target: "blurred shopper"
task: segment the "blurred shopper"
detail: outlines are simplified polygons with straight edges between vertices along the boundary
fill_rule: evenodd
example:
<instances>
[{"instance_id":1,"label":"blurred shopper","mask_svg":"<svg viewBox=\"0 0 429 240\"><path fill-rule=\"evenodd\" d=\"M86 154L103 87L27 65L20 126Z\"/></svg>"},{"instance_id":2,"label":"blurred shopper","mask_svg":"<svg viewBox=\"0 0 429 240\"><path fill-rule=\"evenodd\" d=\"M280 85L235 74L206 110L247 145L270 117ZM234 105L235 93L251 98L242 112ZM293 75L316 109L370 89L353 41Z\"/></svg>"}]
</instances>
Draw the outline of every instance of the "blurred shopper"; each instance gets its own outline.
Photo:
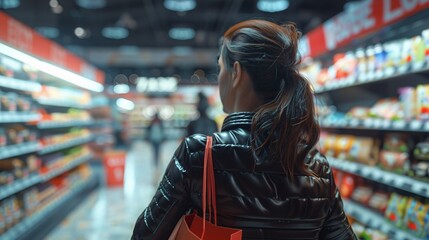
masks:
<instances>
[{"instance_id":1,"label":"blurred shopper","mask_svg":"<svg viewBox=\"0 0 429 240\"><path fill-rule=\"evenodd\" d=\"M157 169L158 168L160 160L160 149L162 144L165 139L165 133L163 125L158 113L156 113L151 121L151 122L148 128L148 133L147 137L149 141L151 144L153 151L153 157L154 165Z\"/></svg>"},{"instance_id":2,"label":"blurred shopper","mask_svg":"<svg viewBox=\"0 0 429 240\"><path fill-rule=\"evenodd\" d=\"M260 20L251 20L236 24L224 33L218 62L220 70L218 78L221 98L224 110L229 116L225 119L221 132L213 135L213 161L217 191L217 221L219 225L243 229L243 239L357 239L347 220L340 195L334 182L332 171L325 157L314 148L318 141L320 129L316 120L312 91L309 82L298 73L299 60L297 51L300 34L292 23L281 26L271 22ZM195 210L201 215L201 190L203 157L206 141L206 135L194 135L185 139L176 151L170 164L152 201L138 219L134 229L133 239L167 239L175 225L184 213Z\"/></svg>"},{"instance_id":3,"label":"blurred shopper","mask_svg":"<svg viewBox=\"0 0 429 240\"><path fill-rule=\"evenodd\" d=\"M187 136L191 136L191 135L199 133L200 134L211 135L216 132L218 131L217 123L207 115L207 110L209 106L208 100L206 96L201 92L198 94L198 98L197 109L199 116L196 120L191 121L187 127Z\"/></svg>"}]
</instances>

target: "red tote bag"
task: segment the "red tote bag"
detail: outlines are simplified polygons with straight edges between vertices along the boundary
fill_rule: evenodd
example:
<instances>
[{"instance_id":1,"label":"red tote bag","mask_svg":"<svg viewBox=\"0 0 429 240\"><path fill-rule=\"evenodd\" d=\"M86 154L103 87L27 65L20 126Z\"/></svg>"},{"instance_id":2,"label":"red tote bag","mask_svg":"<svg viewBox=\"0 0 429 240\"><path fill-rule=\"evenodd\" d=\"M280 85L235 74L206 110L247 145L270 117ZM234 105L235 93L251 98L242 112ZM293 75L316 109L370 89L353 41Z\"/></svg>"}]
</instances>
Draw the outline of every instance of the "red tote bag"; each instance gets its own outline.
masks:
<instances>
[{"instance_id":1,"label":"red tote bag","mask_svg":"<svg viewBox=\"0 0 429 240\"><path fill-rule=\"evenodd\" d=\"M214 172L212 158L212 137L208 135L205 151L204 160L204 164L202 197L203 219L196 214L185 215L180 219L169 238L169 240L242 240L242 230L238 229L223 227L217 225L216 193L215 186ZM206 216L207 204L209 211L209 219L207 220ZM213 210L214 222L211 221L212 212Z\"/></svg>"}]
</instances>

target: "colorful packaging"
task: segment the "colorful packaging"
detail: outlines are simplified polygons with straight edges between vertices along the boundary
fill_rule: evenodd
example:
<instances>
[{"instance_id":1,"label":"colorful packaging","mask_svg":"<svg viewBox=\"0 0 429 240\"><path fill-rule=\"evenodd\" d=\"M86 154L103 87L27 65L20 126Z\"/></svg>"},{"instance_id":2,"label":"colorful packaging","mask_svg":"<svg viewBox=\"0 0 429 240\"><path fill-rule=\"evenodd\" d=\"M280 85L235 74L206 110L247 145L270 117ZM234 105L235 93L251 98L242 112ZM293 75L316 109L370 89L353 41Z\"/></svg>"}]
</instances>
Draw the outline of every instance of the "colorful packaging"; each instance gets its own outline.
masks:
<instances>
[{"instance_id":1,"label":"colorful packaging","mask_svg":"<svg viewBox=\"0 0 429 240\"><path fill-rule=\"evenodd\" d=\"M417 88L416 93L417 91L417 113L419 118L423 120L428 120L429 118L429 84L425 85L418 85Z\"/></svg>"},{"instance_id":2,"label":"colorful packaging","mask_svg":"<svg viewBox=\"0 0 429 240\"><path fill-rule=\"evenodd\" d=\"M427 204L425 205L413 198L409 198L408 202L407 207L406 213L404 217L404 222L406 229L412 233L416 236L422 238L427 237L427 229L424 228L427 224L427 216L429 213L429 205Z\"/></svg>"},{"instance_id":3,"label":"colorful packaging","mask_svg":"<svg viewBox=\"0 0 429 240\"><path fill-rule=\"evenodd\" d=\"M425 47L425 58L427 63L429 63L429 29L425 29L427 30L422 31L422 36Z\"/></svg>"},{"instance_id":4,"label":"colorful packaging","mask_svg":"<svg viewBox=\"0 0 429 240\"><path fill-rule=\"evenodd\" d=\"M407 205L408 197L404 196L402 196L396 193L392 193L389 200L385 213L386 218L393 223L394 223L395 226L400 227L404 225L403 222L403 217L404 217Z\"/></svg>"},{"instance_id":5,"label":"colorful packaging","mask_svg":"<svg viewBox=\"0 0 429 240\"><path fill-rule=\"evenodd\" d=\"M411 87L403 87L398 90L398 91L400 95L399 100L400 98L401 107L403 114L402 118L406 120L410 120L415 118L417 117L416 110L416 92L415 88Z\"/></svg>"}]
</instances>

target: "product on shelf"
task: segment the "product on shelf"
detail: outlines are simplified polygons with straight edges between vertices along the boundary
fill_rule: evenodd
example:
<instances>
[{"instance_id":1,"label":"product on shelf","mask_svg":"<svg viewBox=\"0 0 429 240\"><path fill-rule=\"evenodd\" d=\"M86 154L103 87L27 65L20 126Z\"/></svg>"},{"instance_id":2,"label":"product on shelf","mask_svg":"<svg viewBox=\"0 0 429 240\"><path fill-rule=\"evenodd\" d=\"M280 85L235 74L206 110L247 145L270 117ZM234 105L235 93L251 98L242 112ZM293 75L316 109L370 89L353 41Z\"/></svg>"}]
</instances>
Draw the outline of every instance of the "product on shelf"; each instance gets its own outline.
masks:
<instances>
[{"instance_id":1,"label":"product on shelf","mask_svg":"<svg viewBox=\"0 0 429 240\"><path fill-rule=\"evenodd\" d=\"M408 120L416 118L416 93L415 88L411 87L403 87L398 90L398 91L400 95L399 97L403 114L403 118L407 120Z\"/></svg>"},{"instance_id":2,"label":"product on shelf","mask_svg":"<svg viewBox=\"0 0 429 240\"><path fill-rule=\"evenodd\" d=\"M357 107L354 107L348 112L346 114L347 117L358 119L363 119L361 120L367 119L369 114L370 110L369 108L356 106Z\"/></svg>"},{"instance_id":3,"label":"product on shelf","mask_svg":"<svg viewBox=\"0 0 429 240\"><path fill-rule=\"evenodd\" d=\"M428 120L429 118L429 84L425 85L418 85L417 88L417 111L420 118L421 119Z\"/></svg>"},{"instance_id":4,"label":"product on shelf","mask_svg":"<svg viewBox=\"0 0 429 240\"><path fill-rule=\"evenodd\" d=\"M401 119L401 117L399 113L401 112L401 106L398 100L394 98L390 98L388 99L382 99L378 101L377 102L370 110L369 113L369 117L378 118L388 119L393 120Z\"/></svg>"},{"instance_id":5,"label":"product on shelf","mask_svg":"<svg viewBox=\"0 0 429 240\"><path fill-rule=\"evenodd\" d=\"M385 213L386 218L399 227L403 226L403 218L405 214L406 208L407 207L408 197L400 195L396 193L392 193L389 200Z\"/></svg>"},{"instance_id":6,"label":"product on shelf","mask_svg":"<svg viewBox=\"0 0 429 240\"><path fill-rule=\"evenodd\" d=\"M29 216L35 212L39 203L39 198L38 191L36 187L34 187L24 191L21 195L22 203L25 213L26 216Z\"/></svg>"},{"instance_id":7,"label":"product on shelf","mask_svg":"<svg viewBox=\"0 0 429 240\"><path fill-rule=\"evenodd\" d=\"M377 163L378 155L378 151L377 142L375 139L367 137L359 137L351 135L340 135L328 134L326 137L322 136L320 140L321 152L330 157L334 157L364 163L369 165L373 165Z\"/></svg>"},{"instance_id":8,"label":"product on shelf","mask_svg":"<svg viewBox=\"0 0 429 240\"><path fill-rule=\"evenodd\" d=\"M47 136L42 139L41 142L43 146L47 146L52 145L63 143L73 140L77 138L81 138L85 137L90 136L90 130L86 129L75 128L71 128L68 133L64 134L60 134Z\"/></svg>"},{"instance_id":9,"label":"product on shelf","mask_svg":"<svg viewBox=\"0 0 429 240\"><path fill-rule=\"evenodd\" d=\"M410 139L407 135L401 134L386 134L384 141L383 149L380 153L380 160L379 162L382 167L388 170L395 171L401 173L407 173L410 168L410 160L409 156L410 146L411 145L409 139Z\"/></svg>"},{"instance_id":10,"label":"product on shelf","mask_svg":"<svg viewBox=\"0 0 429 240\"><path fill-rule=\"evenodd\" d=\"M368 202L368 206L379 211L379 212L384 213L387 207L387 205L389 198L389 194L382 192L378 191L373 194Z\"/></svg>"},{"instance_id":11,"label":"product on shelf","mask_svg":"<svg viewBox=\"0 0 429 240\"><path fill-rule=\"evenodd\" d=\"M344 175L344 176L342 179L342 180L339 191L340 191L341 196L342 196L345 198L350 198L352 195L354 191L356 183L355 178L350 175Z\"/></svg>"},{"instance_id":12,"label":"product on shelf","mask_svg":"<svg viewBox=\"0 0 429 240\"><path fill-rule=\"evenodd\" d=\"M91 116L89 112L85 110L80 110L71 108L65 113L59 113L53 112L55 113L49 113L44 109L40 109L39 112L42 117L42 121L51 121L60 122L77 121L75 120L83 121L87 121L91 120Z\"/></svg>"},{"instance_id":13,"label":"product on shelf","mask_svg":"<svg viewBox=\"0 0 429 240\"><path fill-rule=\"evenodd\" d=\"M415 236L423 238L429 237L429 228L427 228L429 225L429 204L424 204L417 200L413 198L409 198L405 213L403 222L407 230L415 235Z\"/></svg>"},{"instance_id":14,"label":"product on shelf","mask_svg":"<svg viewBox=\"0 0 429 240\"><path fill-rule=\"evenodd\" d=\"M359 186L354 189L354 190L351 197L354 201L361 203L363 205L368 205L368 203L370 200L373 193L373 189L371 187L367 186Z\"/></svg>"},{"instance_id":15,"label":"product on shelf","mask_svg":"<svg viewBox=\"0 0 429 240\"><path fill-rule=\"evenodd\" d=\"M428 64L429 62L429 29L425 29L427 30L423 30L421 35L422 35L423 40L425 47L425 59Z\"/></svg>"},{"instance_id":16,"label":"product on shelf","mask_svg":"<svg viewBox=\"0 0 429 240\"><path fill-rule=\"evenodd\" d=\"M425 61L425 43L423 40L422 36L416 36L411 39L412 42L411 47L411 60L414 64L418 64L423 65Z\"/></svg>"},{"instance_id":17,"label":"product on shelf","mask_svg":"<svg viewBox=\"0 0 429 240\"><path fill-rule=\"evenodd\" d=\"M358 238L362 240L387 240L389 239L387 235L377 230L376 230L366 227L363 225L357 222L354 222L351 224L354 231Z\"/></svg>"}]
</instances>

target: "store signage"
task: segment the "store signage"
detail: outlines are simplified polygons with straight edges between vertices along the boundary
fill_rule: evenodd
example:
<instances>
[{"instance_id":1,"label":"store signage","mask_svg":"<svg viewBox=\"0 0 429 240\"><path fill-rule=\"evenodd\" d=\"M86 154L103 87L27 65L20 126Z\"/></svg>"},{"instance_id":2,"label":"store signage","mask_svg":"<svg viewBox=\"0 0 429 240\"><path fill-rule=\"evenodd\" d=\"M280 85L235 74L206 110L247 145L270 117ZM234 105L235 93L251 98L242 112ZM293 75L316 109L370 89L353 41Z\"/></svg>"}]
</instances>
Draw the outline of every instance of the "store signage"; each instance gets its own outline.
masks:
<instances>
[{"instance_id":1,"label":"store signage","mask_svg":"<svg viewBox=\"0 0 429 240\"><path fill-rule=\"evenodd\" d=\"M171 93L176 91L177 89L178 82L176 78L174 77L160 77L156 78L152 77L150 78L144 77L139 77L137 80L136 92L147 93Z\"/></svg>"},{"instance_id":2,"label":"store signage","mask_svg":"<svg viewBox=\"0 0 429 240\"><path fill-rule=\"evenodd\" d=\"M302 48L306 51L301 51L302 57L315 57L328 51L345 45L353 40L375 31L419 12L425 9L429 8L429 0L368 0L356 3L341 13L326 22L321 26L308 33L303 39L306 43L301 43Z\"/></svg>"},{"instance_id":3,"label":"store signage","mask_svg":"<svg viewBox=\"0 0 429 240\"><path fill-rule=\"evenodd\" d=\"M25 53L44 60L48 62L72 71L85 77L95 80L100 83L103 83L105 77L103 72L95 68L68 51L64 48L56 43L43 37L35 31L9 16L3 12L0 12L0 41L5 43L7 45Z\"/></svg>"}]
</instances>

